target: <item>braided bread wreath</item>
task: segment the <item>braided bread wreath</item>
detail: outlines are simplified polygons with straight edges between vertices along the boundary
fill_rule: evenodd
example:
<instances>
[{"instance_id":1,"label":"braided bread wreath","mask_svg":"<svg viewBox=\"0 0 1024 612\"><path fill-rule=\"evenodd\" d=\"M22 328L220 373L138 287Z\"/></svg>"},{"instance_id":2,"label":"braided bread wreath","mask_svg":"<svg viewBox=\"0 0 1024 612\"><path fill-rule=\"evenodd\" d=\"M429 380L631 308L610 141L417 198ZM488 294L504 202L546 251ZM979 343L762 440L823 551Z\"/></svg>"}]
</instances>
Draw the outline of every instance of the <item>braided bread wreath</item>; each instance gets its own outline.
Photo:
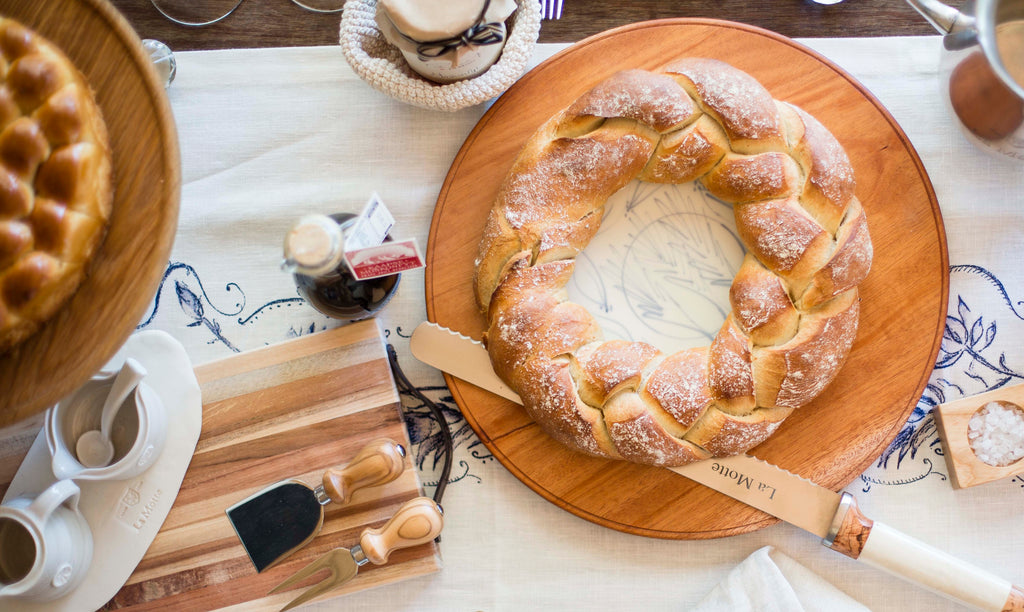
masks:
<instances>
[{"instance_id":1,"label":"braided bread wreath","mask_svg":"<svg viewBox=\"0 0 1024 612\"><path fill-rule=\"evenodd\" d=\"M517 157L490 212L479 249L474 282L477 302L488 322L484 338L496 374L519 393L531 418L560 443L587 454L661 466L675 466L703 459L742 453L766 440L794 409L811 401L833 380L849 353L857 330L859 303L857 286L869 272L873 252L864 211L854 194L854 175L845 151L829 131L803 110L777 100L751 76L719 60L687 58L674 61L657 73L640 70L622 71L595 86L540 127ZM710 345L665 356L650 343L603 339L596 321L581 305L567 301L566 286L574 268L574 258L597 232L606 199L635 178L658 183L701 182L713 196L734 205L737 227L747 253L730 289L731 312Z\"/></svg>"}]
</instances>

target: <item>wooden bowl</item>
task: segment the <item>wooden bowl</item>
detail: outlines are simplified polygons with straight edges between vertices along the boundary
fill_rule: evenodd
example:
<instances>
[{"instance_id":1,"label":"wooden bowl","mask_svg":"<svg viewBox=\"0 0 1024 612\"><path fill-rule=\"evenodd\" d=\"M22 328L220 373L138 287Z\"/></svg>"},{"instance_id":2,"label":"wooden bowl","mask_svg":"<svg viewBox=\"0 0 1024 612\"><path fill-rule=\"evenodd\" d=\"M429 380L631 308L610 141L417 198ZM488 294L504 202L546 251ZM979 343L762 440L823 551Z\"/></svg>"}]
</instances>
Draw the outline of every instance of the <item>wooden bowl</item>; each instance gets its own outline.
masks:
<instances>
[{"instance_id":1,"label":"wooden bowl","mask_svg":"<svg viewBox=\"0 0 1024 612\"><path fill-rule=\"evenodd\" d=\"M140 40L126 20L106 0L6 0L0 12L19 21L57 44L83 73L93 90L107 125L113 157L114 199L108 235L90 266L87 277L70 301L36 334L0 358L0 427L20 421L49 407L83 383L112 357L143 317L164 273L176 230L180 190L180 160L175 126L165 91Z\"/></svg>"},{"instance_id":2,"label":"wooden bowl","mask_svg":"<svg viewBox=\"0 0 1024 612\"><path fill-rule=\"evenodd\" d=\"M1008 387L1002 388L940 405L933 409L933 414L939 433L944 455L954 488L966 488L1010 477L1024 473L1024 458L1006 465L991 465L981 460L972 449L968 434L970 421L976 413L990 403L1000 403L1009 408L1020 409L1024 406L1024 383Z\"/></svg>"}]
</instances>

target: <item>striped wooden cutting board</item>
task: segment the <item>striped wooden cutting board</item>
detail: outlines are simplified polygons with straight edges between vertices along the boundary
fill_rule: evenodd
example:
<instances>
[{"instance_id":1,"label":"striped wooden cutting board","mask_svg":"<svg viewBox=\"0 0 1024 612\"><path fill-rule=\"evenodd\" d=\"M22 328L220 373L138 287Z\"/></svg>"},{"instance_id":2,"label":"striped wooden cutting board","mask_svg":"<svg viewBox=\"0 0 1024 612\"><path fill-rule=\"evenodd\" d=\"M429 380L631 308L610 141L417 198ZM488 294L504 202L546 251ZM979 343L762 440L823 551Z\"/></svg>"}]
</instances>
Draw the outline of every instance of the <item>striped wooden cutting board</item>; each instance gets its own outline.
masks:
<instances>
[{"instance_id":1,"label":"striped wooden cutting board","mask_svg":"<svg viewBox=\"0 0 1024 612\"><path fill-rule=\"evenodd\" d=\"M106 608L204 610L240 606L247 610L278 609L303 591L298 589L266 597L270 589L333 547L355 545L363 528L380 526L407 500L422 494L419 479L411 463L397 480L381 487L357 491L348 507L327 506L322 532L309 544L263 574L257 574L225 515L226 508L271 484L293 477L315 487L325 468L347 463L366 443L383 436L409 446L408 437L401 418L398 395L393 382L379 325L373 320L355 323L199 366L195 369L203 394L203 426L198 445L175 502L166 521L139 566ZM354 580L325 595L324 599L437 571L441 562L434 542L394 552L385 566L365 565ZM0 440L0 496L5 491L36 434L22 428Z\"/></svg>"}]
</instances>

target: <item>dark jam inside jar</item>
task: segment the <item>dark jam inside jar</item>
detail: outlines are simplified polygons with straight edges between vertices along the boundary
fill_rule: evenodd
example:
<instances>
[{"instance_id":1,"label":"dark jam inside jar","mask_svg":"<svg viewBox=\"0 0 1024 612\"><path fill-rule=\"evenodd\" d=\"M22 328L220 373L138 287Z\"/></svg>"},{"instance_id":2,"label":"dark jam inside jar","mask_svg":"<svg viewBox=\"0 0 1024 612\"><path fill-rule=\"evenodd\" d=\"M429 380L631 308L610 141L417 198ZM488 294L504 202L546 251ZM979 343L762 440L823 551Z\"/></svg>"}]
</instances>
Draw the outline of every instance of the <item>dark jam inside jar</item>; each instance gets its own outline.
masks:
<instances>
[{"instance_id":1,"label":"dark jam inside jar","mask_svg":"<svg viewBox=\"0 0 1024 612\"><path fill-rule=\"evenodd\" d=\"M293 276L300 295L319 311L331 317L348 320L359 320L372 316L387 304L396 291L400 278L400 273L361 281L353 276L343 261L335 270L322 276L314 277L296 273ZM354 222L356 215L349 213L339 213L329 216L335 220L344 231ZM392 240L388 236L385 241Z\"/></svg>"},{"instance_id":2,"label":"dark jam inside jar","mask_svg":"<svg viewBox=\"0 0 1024 612\"><path fill-rule=\"evenodd\" d=\"M295 274L295 281L301 295L316 309L329 316L342 319L357 320L371 316L387 304L399 283L399 274L361 281L355 279L347 269L316 278Z\"/></svg>"}]
</instances>

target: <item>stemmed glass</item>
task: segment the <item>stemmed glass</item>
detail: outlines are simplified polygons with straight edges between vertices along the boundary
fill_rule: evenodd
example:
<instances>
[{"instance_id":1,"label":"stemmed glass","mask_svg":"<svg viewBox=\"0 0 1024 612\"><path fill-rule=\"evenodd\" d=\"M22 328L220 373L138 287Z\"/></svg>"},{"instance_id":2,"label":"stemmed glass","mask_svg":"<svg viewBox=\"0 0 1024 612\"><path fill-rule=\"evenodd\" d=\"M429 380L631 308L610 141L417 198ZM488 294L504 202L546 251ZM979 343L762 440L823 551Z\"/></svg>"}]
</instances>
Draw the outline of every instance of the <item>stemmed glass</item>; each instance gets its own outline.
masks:
<instances>
[{"instance_id":1,"label":"stemmed glass","mask_svg":"<svg viewBox=\"0 0 1024 612\"><path fill-rule=\"evenodd\" d=\"M233 13L244 0L150 0L152 4L164 17L178 24L197 27L209 25L219 22ZM321 13L328 13L341 12L345 0L290 0L295 4L309 11Z\"/></svg>"}]
</instances>

